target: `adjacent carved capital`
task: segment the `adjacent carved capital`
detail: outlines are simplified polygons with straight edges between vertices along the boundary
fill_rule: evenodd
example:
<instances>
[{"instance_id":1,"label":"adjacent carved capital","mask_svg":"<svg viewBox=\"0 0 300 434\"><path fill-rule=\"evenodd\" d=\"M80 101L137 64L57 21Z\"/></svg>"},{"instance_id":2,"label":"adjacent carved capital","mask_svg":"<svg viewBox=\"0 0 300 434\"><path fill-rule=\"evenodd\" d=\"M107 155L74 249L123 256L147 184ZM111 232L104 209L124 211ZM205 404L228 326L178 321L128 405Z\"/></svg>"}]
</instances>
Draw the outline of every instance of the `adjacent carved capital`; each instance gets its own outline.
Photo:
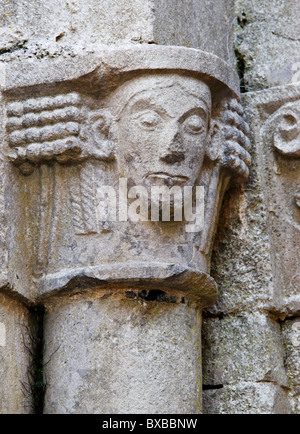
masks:
<instances>
[{"instance_id":1,"label":"adjacent carved capital","mask_svg":"<svg viewBox=\"0 0 300 434\"><path fill-rule=\"evenodd\" d=\"M259 157L259 164L264 193L269 213L269 219L268 223L272 245L272 257L275 271L274 284L276 296L276 309L287 312L295 312L300 310L300 299L299 295L300 279L299 267L300 257L300 195L300 88L298 83L249 94L245 96L248 109L252 119L251 129L253 133Z\"/></svg>"}]
</instances>

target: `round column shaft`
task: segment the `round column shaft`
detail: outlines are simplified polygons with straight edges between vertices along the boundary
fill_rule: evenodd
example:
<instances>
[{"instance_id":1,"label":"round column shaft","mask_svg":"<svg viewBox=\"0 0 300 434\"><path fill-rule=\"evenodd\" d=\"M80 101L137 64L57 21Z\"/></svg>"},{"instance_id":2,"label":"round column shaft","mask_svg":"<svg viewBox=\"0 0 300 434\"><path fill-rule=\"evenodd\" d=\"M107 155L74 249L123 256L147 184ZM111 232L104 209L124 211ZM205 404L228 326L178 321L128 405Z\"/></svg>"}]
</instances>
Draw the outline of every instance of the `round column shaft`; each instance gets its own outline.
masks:
<instances>
[{"instance_id":1,"label":"round column shaft","mask_svg":"<svg viewBox=\"0 0 300 434\"><path fill-rule=\"evenodd\" d=\"M101 298L59 298L52 302L48 307L45 319L45 339L47 343L45 358L45 380L47 384L45 407L45 414L74 414L88 413L109 414L131 413L135 414L180 413L201 414L201 311L184 303L179 304L128 298L117 296L108 296Z\"/></svg>"}]
</instances>

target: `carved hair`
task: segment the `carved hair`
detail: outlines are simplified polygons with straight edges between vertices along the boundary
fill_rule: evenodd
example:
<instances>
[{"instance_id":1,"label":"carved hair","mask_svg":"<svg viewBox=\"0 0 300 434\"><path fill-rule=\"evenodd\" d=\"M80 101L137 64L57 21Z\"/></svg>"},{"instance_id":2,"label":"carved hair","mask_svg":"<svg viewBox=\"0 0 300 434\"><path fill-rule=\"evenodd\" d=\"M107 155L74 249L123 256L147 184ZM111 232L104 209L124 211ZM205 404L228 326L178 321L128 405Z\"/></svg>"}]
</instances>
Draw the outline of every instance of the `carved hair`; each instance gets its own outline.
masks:
<instances>
[{"instance_id":1,"label":"carved hair","mask_svg":"<svg viewBox=\"0 0 300 434\"><path fill-rule=\"evenodd\" d=\"M250 130L248 125L244 118L244 112L243 108L237 99L229 99L225 105L221 117L223 125L224 142L224 151L222 159L222 166L231 170L238 176L245 179L249 174L249 167L251 163L251 157L249 153L251 147L251 143L249 137Z\"/></svg>"},{"instance_id":2,"label":"carved hair","mask_svg":"<svg viewBox=\"0 0 300 434\"><path fill-rule=\"evenodd\" d=\"M93 144L91 148L83 151L79 136L82 121L80 108L82 103L80 96L75 93L60 95L53 97L30 99L22 103L13 103L8 106L8 121L6 127L9 134L9 142L10 148L9 157L12 162L26 171L26 162L31 165L28 173L32 172L34 165L46 160L54 159L62 163L66 161L80 161L89 157L95 158L100 160L113 161L115 157L114 153L115 137L113 126L116 113L112 115L108 109L96 111L90 114L88 127L92 126L93 136ZM245 122L243 108L237 99L231 99L226 101L217 124L220 131L221 139L218 143L215 153L223 168L227 168L243 179L248 177L251 158L249 154L251 146L249 138L249 125ZM136 95L137 90L127 85L127 99L131 99ZM180 84L185 90L187 80L193 91L196 93L192 85L195 80L184 76L184 83ZM160 86L160 77L152 77L153 86ZM120 109L119 99L114 95L113 99L119 113ZM210 105L209 86L207 86L207 98ZM202 89L205 90L205 82Z\"/></svg>"}]
</instances>

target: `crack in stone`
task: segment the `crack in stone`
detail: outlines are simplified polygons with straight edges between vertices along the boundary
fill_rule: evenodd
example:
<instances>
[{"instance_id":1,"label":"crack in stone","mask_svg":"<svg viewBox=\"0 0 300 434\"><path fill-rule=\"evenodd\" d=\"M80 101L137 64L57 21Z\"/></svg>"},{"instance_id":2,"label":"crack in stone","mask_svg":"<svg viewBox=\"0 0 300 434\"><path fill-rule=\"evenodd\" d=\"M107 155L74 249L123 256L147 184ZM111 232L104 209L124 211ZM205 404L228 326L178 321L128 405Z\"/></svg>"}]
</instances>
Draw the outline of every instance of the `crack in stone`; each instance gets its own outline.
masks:
<instances>
[{"instance_id":1,"label":"crack in stone","mask_svg":"<svg viewBox=\"0 0 300 434\"><path fill-rule=\"evenodd\" d=\"M300 42L300 38L294 38L280 34L281 33L277 33L273 31L271 33L276 36L280 37L284 39L294 41L296 42Z\"/></svg>"},{"instance_id":2,"label":"crack in stone","mask_svg":"<svg viewBox=\"0 0 300 434\"><path fill-rule=\"evenodd\" d=\"M219 390L224 388L224 385L203 385L203 391L212 390Z\"/></svg>"},{"instance_id":3,"label":"crack in stone","mask_svg":"<svg viewBox=\"0 0 300 434\"><path fill-rule=\"evenodd\" d=\"M0 51L0 55L9 54L19 50L26 49L26 45L27 41L22 41L14 44L9 48L1 48Z\"/></svg>"}]
</instances>

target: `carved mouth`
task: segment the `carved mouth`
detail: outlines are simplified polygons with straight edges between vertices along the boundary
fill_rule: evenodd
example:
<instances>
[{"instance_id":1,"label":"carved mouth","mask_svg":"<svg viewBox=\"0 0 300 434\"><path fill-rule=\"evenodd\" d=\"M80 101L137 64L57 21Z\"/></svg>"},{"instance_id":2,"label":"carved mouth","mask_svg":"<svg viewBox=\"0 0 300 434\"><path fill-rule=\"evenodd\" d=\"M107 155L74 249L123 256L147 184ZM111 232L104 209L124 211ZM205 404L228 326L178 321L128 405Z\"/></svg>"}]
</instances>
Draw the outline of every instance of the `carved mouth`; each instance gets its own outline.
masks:
<instances>
[{"instance_id":1,"label":"carved mouth","mask_svg":"<svg viewBox=\"0 0 300 434\"><path fill-rule=\"evenodd\" d=\"M186 176L180 175L172 175L168 173L162 172L150 172L152 173L147 174L145 178L146 180L153 181L162 181L167 184L173 184L171 185L183 183L190 180L190 178Z\"/></svg>"}]
</instances>

